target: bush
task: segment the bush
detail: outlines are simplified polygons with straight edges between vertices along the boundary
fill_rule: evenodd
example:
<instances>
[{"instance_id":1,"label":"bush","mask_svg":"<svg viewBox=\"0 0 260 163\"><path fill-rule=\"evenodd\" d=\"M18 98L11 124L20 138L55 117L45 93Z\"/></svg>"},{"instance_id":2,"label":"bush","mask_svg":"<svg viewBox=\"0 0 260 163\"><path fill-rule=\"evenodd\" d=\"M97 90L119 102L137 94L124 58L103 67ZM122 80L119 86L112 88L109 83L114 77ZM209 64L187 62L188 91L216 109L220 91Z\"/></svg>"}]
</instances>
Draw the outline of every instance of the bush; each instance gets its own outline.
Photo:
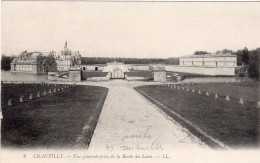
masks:
<instances>
[{"instance_id":1,"label":"bush","mask_svg":"<svg viewBox=\"0 0 260 163\"><path fill-rule=\"evenodd\" d=\"M235 70L235 76L240 77L248 77L248 66L244 66L242 67L237 67Z\"/></svg>"}]
</instances>

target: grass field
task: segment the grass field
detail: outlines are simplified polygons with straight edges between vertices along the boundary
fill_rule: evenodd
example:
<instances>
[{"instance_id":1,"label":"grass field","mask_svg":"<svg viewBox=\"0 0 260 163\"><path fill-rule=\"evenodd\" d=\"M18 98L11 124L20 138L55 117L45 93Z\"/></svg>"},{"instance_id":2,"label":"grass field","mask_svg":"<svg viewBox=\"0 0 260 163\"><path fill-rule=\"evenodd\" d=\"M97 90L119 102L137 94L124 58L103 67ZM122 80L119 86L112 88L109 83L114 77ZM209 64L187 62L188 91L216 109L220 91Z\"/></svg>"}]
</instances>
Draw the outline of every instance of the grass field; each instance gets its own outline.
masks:
<instances>
[{"instance_id":1,"label":"grass field","mask_svg":"<svg viewBox=\"0 0 260 163\"><path fill-rule=\"evenodd\" d=\"M1 87L1 96L2 94L1 100L1 104L2 108L7 106L8 100L8 99L12 99L12 103L13 105L17 105L19 102L19 98L22 94L24 96L24 100L27 101L29 100L29 96L31 92L33 94L33 98L36 98L37 94L37 92L40 92L42 96L44 90L48 94L49 89L51 89L52 92L54 88L60 88L65 85L58 85L57 83L56 87L54 84L49 84L49 85L46 83L42 85L40 84L28 84L24 83L26 84L2 84Z\"/></svg>"},{"instance_id":2,"label":"grass field","mask_svg":"<svg viewBox=\"0 0 260 163\"><path fill-rule=\"evenodd\" d=\"M212 94L217 93L220 95L224 96L229 95L231 98L232 99L238 100L239 98L243 98L247 101L251 102L255 102L260 101L260 96L259 92L260 86L260 82L251 82L249 83L198 83L191 85L185 85L185 87L187 87L190 89L200 90L204 92L208 91L208 92Z\"/></svg>"},{"instance_id":3,"label":"grass field","mask_svg":"<svg viewBox=\"0 0 260 163\"><path fill-rule=\"evenodd\" d=\"M146 86L136 87L137 91L141 91L143 92L157 101L158 101L171 110L175 111L187 120L191 122L197 126L207 134L233 148L242 147L254 147L259 146L259 111L256 107L255 103L246 103L245 105L241 105L236 101L232 100L228 102L222 97L216 99L212 96L198 95L198 93L194 93L176 89L171 88L163 86L156 85L154 86ZM193 134L198 136L201 140L207 143L211 146L214 146L207 139L199 134L188 124L177 118L172 114L160 105L156 104L153 100L149 100L154 103L160 108L177 121L182 125L190 130ZM229 92L238 89L240 86L235 87L230 86ZM216 89L222 87L221 83L220 85L215 85ZM248 88L241 86L243 90ZM242 92L247 92L246 90Z\"/></svg>"},{"instance_id":4,"label":"grass field","mask_svg":"<svg viewBox=\"0 0 260 163\"><path fill-rule=\"evenodd\" d=\"M91 138L99 117L108 90L107 88L90 86L75 86L62 92L58 92L27 102L14 106L2 108L3 114L2 126L1 133L2 143L3 147L28 148L74 148L78 145L83 146L87 146ZM84 139L77 143L78 136L81 135ZM83 127L87 124L87 130L83 131ZM8 90L6 89L2 89L2 93Z\"/></svg>"}]
</instances>

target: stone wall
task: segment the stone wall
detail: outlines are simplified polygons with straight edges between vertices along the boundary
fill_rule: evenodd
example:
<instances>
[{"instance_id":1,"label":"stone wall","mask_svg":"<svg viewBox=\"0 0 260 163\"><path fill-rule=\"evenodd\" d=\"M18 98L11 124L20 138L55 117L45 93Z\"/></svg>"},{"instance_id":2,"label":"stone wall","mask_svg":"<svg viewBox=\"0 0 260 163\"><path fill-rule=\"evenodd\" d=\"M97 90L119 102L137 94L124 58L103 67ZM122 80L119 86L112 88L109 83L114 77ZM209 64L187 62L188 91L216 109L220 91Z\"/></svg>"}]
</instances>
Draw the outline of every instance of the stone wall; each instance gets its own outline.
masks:
<instances>
[{"instance_id":1,"label":"stone wall","mask_svg":"<svg viewBox=\"0 0 260 163\"><path fill-rule=\"evenodd\" d=\"M154 81L161 82L166 82L166 71L155 71L153 72L154 76Z\"/></svg>"},{"instance_id":2,"label":"stone wall","mask_svg":"<svg viewBox=\"0 0 260 163\"><path fill-rule=\"evenodd\" d=\"M79 70L69 70L69 77L70 81L76 82L80 82L81 80L81 71Z\"/></svg>"}]
</instances>

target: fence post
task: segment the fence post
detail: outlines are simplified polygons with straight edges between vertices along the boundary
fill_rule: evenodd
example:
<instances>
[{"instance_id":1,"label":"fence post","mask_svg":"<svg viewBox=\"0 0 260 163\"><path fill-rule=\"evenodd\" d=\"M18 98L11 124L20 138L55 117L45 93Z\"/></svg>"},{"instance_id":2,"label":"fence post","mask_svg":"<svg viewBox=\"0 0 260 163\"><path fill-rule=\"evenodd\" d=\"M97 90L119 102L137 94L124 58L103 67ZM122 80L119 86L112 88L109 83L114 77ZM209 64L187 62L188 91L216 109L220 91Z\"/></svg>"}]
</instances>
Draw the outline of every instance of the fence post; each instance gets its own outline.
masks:
<instances>
[{"instance_id":1,"label":"fence post","mask_svg":"<svg viewBox=\"0 0 260 163\"><path fill-rule=\"evenodd\" d=\"M33 99L33 95L34 94L30 93L29 98L30 100Z\"/></svg>"},{"instance_id":2,"label":"fence post","mask_svg":"<svg viewBox=\"0 0 260 163\"><path fill-rule=\"evenodd\" d=\"M23 100L24 96L20 96L20 103L24 102L24 98Z\"/></svg>"},{"instance_id":3,"label":"fence post","mask_svg":"<svg viewBox=\"0 0 260 163\"><path fill-rule=\"evenodd\" d=\"M227 94L226 97L226 101L230 101L230 98Z\"/></svg>"},{"instance_id":4,"label":"fence post","mask_svg":"<svg viewBox=\"0 0 260 163\"><path fill-rule=\"evenodd\" d=\"M257 109L260 109L260 101L258 101L257 104Z\"/></svg>"},{"instance_id":5,"label":"fence post","mask_svg":"<svg viewBox=\"0 0 260 163\"><path fill-rule=\"evenodd\" d=\"M12 104L12 99L8 99L8 106L11 106Z\"/></svg>"},{"instance_id":6,"label":"fence post","mask_svg":"<svg viewBox=\"0 0 260 163\"><path fill-rule=\"evenodd\" d=\"M243 105L244 103L244 102L243 98L240 98L239 100L239 104Z\"/></svg>"}]
</instances>

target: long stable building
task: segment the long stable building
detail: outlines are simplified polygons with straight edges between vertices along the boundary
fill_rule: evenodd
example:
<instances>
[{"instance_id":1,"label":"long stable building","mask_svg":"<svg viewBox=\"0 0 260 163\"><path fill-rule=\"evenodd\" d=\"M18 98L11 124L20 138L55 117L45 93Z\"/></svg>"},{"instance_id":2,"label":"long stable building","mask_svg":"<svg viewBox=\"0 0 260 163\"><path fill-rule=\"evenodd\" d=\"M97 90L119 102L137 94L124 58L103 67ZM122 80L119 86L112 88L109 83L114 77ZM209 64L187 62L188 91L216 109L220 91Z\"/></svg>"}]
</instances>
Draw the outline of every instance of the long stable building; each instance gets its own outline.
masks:
<instances>
[{"instance_id":1,"label":"long stable building","mask_svg":"<svg viewBox=\"0 0 260 163\"><path fill-rule=\"evenodd\" d=\"M183 66L193 66L218 67L236 67L237 65L237 57L236 55L228 54L209 54L207 55L193 55L182 57L180 59L180 65Z\"/></svg>"}]
</instances>

